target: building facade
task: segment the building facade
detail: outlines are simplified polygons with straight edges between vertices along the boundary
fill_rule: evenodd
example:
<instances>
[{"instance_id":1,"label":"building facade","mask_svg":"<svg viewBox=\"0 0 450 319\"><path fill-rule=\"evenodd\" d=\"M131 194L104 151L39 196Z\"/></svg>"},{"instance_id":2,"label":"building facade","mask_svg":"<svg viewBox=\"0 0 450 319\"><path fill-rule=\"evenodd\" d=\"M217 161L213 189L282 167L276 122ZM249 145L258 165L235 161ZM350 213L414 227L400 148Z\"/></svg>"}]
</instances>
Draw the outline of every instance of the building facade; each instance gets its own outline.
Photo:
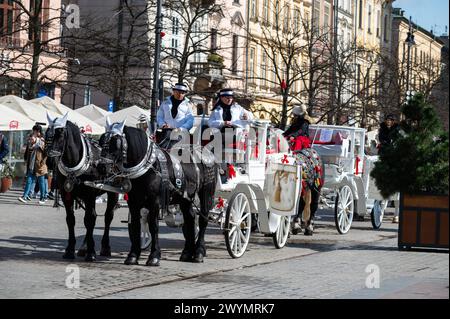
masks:
<instances>
[{"instance_id":1,"label":"building facade","mask_svg":"<svg viewBox=\"0 0 450 319\"><path fill-rule=\"evenodd\" d=\"M60 42L61 18L61 0L24 0L19 3L15 1L0 1L0 95L6 95L11 94L26 98L47 95L59 101L61 97L61 84L67 79L67 64L66 53ZM40 16L35 24L31 22L34 15Z\"/></svg>"}]
</instances>

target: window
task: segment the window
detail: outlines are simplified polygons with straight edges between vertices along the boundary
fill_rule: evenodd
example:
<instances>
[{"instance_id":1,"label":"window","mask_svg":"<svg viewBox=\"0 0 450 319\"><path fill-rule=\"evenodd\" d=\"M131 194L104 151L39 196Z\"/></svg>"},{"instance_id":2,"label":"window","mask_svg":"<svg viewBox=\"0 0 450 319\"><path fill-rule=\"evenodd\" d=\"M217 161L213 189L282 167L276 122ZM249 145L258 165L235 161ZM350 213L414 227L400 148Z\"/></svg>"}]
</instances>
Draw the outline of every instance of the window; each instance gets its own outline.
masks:
<instances>
[{"instance_id":1,"label":"window","mask_svg":"<svg viewBox=\"0 0 450 319\"><path fill-rule=\"evenodd\" d=\"M218 33L217 29L211 29L211 51L213 52L217 51L218 48L217 39L218 41L217 37Z\"/></svg>"},{"instance_id":2,"label":"window","mask_svg":"<svg viewBox=\"0 0 450 319\"><path fill-rule=\"evenodd\" d=\"M239 39L238 35L233 35L232 44L232 64L231 68L232 74L237 74L238 68L238 45Z\"/></svg>"},{"instance_id":3,"label":"window","mask_svg":"<svg viewBox=\"0 0 450 319\"><path fill-rule=\"evenodd\" d=\"M173 57L177 57L178 55L178 49L177 51L178 45L178 39L174 38L172 38L171 48L172 54Z\"/></svg>"},{"instance_id":4,"label":"window","mask_svg":"<svg viewBox=\"0 0 450 319\"><path fill-rule=\"evenodd\" d=\"M255 48L250 48L249 65L249 76L251 80L252 84L253 83L255 82L254 77L255 79L255 56L256 52Z\"/></svg>"},{"instance_id":5,"label":"window","mask_svg":"<svg viewBox=\"0 0 450 319\"><path fill-rule=\"evenodd\" d=\"M8 35L12 35L13 31L13 3L11 0L5 1L7 0L1 0L0 3L0 36Z\"/></svg>"},{"instance_id":6,"label":"window","mask_svg":"<svg viewBox=\"0 0 450 319\"><path fill-rule=\"evenodd\" d=\"M301 14L299 9L295 9L294 12L293 22L294 26L294 32L297 33L300 31L300 27L301 21L300 22L301 17Z\"/></svg>"},{"instance_id":7,"label":"window","mask_svg":"<svg viewBox=\"0 0 450 319\"><path fill-rule=\"evenodd\" d=\"M255 19L256 19L258 14L257 9L257 0L249 0L251 1L250 6L250 18Z\"/></svg>"},{"instance_id":8,"label":"window","mask_svg":"<svg viewBox=\"0 0 450 319\"><path fill-rule=\"evenodd\" d=\"M287 6L284 8L284 12L283 19L284 19L283 28L285 32L289 32L291 30L290 19L290 10L289 6Z\"/></svg>"},{"instance_id":9,"label":"window","mask_svg":"<svg viewBox=\"0 0 450 319\"><path fill-rule=\"evenodd\" d=\"M178 35L179 33L179 19L177 17L173 17L172 20L172 34L174 35Z\"/></svg>"},{"instance_id":10,"label":"window","mask_svg":"<svg viewBox=\"0 0 450 319\"><path fill-rule=\"evenodd\" d=\"M263 51L261 62L261 86L266 87L267 85L267 54L264 52Z\"/></svg>"},{"instance_id":11,"label":"window","mask_svg":"<svg viewBox=\"0 0 450 319\"><path fill-rule=\"evenodd\" d=\"M320 5L321 5L320 1L314 1L313 5L314 9L313 14L313 20L312 22L314 30L313 28L313 30L317 32L319 28L320 24Z\"/></svg>"},{"instance_id":12,"label":"window","mask_svg":"<svg viewBox=\"0 0 450 319\"><path fill-rule=\"evenodd\" d=\"M378 70L375 70L375 74L374 83L375 81L374 88L374 93L375 97L378 97L379 79L378 80L379 74Z\"/></svg>"},{"instance_id":13,"label":"window","mask_svg":"<svg viewBox=\"0 0 450 319\"><path fill-rule=\"evenodd\" d=\"M381 18L381 14L379 10L377 12L376 32L376 35L379 39L381 35L380 29L381 25L380 27L381 20L380 22Z\"/></svg>"},{"instance_id":14,"label":"window","mask_svg":"<svg viewBox=\"0 0 450 319\"><path fill-rule=\"evenodd\" d=\"M362 29L363 27L363 0L360 0L359 3L359 28Z\"/></svg>"},{"instance_id":15,"label":"window","mask_svg":"<svg viewBox=\"0 0 450 319\"><path fill-rule=\"evenodd\" d=\"M384 18L384 31L383 29L384 33L383 38L384 38L384 42L388 42L388 15L385 15Z\"/></svg>"},{"instance_id":16,"label":"window","mask_svg":"<svg viewBox=\"0 0 450 319\"><path fill-rule=\"evenodd\" d=\"M330 25L329 21L330 17L330 8L329 4L326 3L324 7L324 20L323 24L324 28L323 33L324 31L327 35L329 33L329 29L328 31Z\"/></svg>"},{"instance_id":17,"label":"window","mask_svg":"<svg viewBox=\"0 0 450 319\"><path fill-rule=\"evenodd\" d=\"M39 22L37 22L41 24L41 41L44 42L48 40L49 31L49 27L47 23L44 23L50 20L49 19L49 13L50 9L49 4L49 0L43 0L40 2L41 6L40 8L36 8L35 4L35 0L31 0L30 3L30 12L34 14L35 14L36 11L39 11ZM32 26L30 26L29 29L29 40L33 42L33 37Z\"/></svg>"},{"instance_id":18,"label":"window","mask_svg":"<svg viewBox=\"0 0 450 319\"><path fill-rule=\"evenodd\" d=\"M269 0L263 0L263 22L267 24L269 23Z\"/></svg>"},{"instance_id":19,"label":"window","mask_svg":"<svg viewBox=\"0 0 450 319\"><path fill-rule=\"evenodd\" d=\"M368 7L368 33L371 33L372 19L372 7L370 4Z\"/></svg>"},{"instance_id":20,"label":"window","mask_svg":"<svg viewBox=\"0 0 450 319\"><path fill-rule=\"evenodd\" d=\"M357 93L360 94L361 90L361 65L357 64L357 68L356 81L357 89Z\"/></svg>"}]
</instances>

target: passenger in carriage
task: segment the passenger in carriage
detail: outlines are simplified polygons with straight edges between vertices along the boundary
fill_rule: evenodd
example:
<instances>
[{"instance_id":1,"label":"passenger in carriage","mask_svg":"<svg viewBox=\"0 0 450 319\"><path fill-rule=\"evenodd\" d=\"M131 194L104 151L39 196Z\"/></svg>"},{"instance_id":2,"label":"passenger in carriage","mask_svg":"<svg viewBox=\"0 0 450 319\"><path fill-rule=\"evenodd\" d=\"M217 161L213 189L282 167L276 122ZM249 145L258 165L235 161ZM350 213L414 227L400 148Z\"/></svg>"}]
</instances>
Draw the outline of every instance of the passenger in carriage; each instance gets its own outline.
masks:
<instances>
[{"instance_id":1,"label":"passenger in carriage","mask_svg":"<svg viewBox=\"0 0 450 319\"><path fill-rule=\"evenodd\" d=\"M213 109L208 123L210 128L216 128L222 131L227 127L232 128L243 128L247 123L246 121L254 119L252 113L244 109L244 108L234 101L234 93L232 89L222 89L219 93L219 98Z\"/></svg>"},{"instance_id":2,"label":"passenger in carriage","mask_svg":"<svg viewBox=\"0 0 450 319\"><path fill-rule=\"evenodd\" d=\"M160 130L157 134L157 140L161 147L169 149L179 140L171 140L170 136L173 130L185 130L187 133L193 127L194 121L194 117L192 109L192 105L190 101L186 96L188 89L186 85L178 82L173 88L173 94L162 103L157 113L157 123Z\"/></svg>"},{"instance_id":3,"label":"passenger in carriage","mask_svg":"<svg viewBox=\"0 0 450 319\"><path fill-rule=\"evenodd\" d=\"M297 152L305 148L310 148L311 144L309 136L309 125L316 121L308 115L306 105L297 105L293 107L292 116L293 116L290 128L284 132L283 135L289 142L291 146L292 152Z\"/></svg>"}]
</instances>

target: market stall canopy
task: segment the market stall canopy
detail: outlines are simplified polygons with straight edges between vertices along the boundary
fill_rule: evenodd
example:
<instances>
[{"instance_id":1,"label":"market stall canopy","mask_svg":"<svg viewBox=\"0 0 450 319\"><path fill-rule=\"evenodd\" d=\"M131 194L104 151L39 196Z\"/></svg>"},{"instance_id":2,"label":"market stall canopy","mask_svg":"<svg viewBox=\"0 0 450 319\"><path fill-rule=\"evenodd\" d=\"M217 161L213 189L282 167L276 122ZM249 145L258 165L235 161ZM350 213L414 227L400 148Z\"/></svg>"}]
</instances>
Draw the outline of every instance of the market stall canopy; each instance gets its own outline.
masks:
<instances>
[{"instance_id":1,"label":"market stall canopy","mask_svg":"<svg viewBox=\"0 0 450 319\"><path fill-rule=\"evenodd\" d=\"M0 131L18 131L31 130L35 122L31 119L20 113L4 105L0 104Z\"/></svg>"},{"instance_id":2,"label":"market stall canopy","mask_svg":"<svg viewBox=\"0 0 450 319\"><path fill-rule=\"evenodd\" d=\"M46 96L40 98L29 100L34 104L41 106L45 109L57 114L58 117L64 116L66 113L70 113L68 119L79 127L83 127L85 133L89 134L98 135L103 134L105 130L103 126L99 125L89 118L48 97Z\"/></svg>"},{"instance_id":3,"label":"market stall canopy","mask_svg":"<svg viewBox=\"0 0 450 319\"><path fill-rule=\"evenodd\" d=\"M140 119L142 116L149 117L150 111L146 110L135 105L130 107L129 107L113 113L110 113L106 116L95 121L97 123L104 126L106 122L106 117L109 116L112 123L116 122L120 122L126 119L126 125L129 126L136 127L141 121Z\"/></svg>"},{"instance_id":4,"label":"market stall canopy","mask_svg":"<svg viewBox=\"0 0 450 319\"><path fill-rule=\"evenodd\" d=\"M94 121L98 119L102 118L111 113L109 113L105 110L93 104L91 104L74 110L78 113Z\"/></svg>"},{"instance_id":5,"label":"market stall canopy","mask_svg":"<svg viewBox=\"0 0 450 319\"><path fill-rule=\"evenodd\" d=\"M0 104L4 105L12 110L17 112L35 122L47 123L46 109L38 106L37 105L19 97L12 95L8 95L6 96L0 97ZM48 113L53 117L59 117L59 114L51 111Z\"/></svg>"}]
</instances>

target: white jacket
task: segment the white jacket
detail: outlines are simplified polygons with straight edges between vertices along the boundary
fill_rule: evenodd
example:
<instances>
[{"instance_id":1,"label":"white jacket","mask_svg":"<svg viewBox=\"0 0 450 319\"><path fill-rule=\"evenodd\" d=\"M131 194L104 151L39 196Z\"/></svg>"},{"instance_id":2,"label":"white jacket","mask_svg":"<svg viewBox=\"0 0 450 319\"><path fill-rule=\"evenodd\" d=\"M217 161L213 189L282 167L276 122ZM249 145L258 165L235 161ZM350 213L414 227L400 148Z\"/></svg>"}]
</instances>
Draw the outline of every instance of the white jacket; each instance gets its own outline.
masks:
<instances>
[{"instance_id":1,"label":"white jacket","mask_svg":"<svg viewBox=\"0 0 450 319\"><path fill-rule=\"evenodd\" d=\"M178 107L178 112L176 118L173 118L171 112L172 108L172 104L171 97L169 97L161 104L158 110L157 115L157 121L158 127L162 127L165 124L169 125L172 128L183 128L189 131L193 126L194 122L194 118L190 101L186 97L184 100Z\"/></svg>"},{"instance_id":2,"label":"white jacket","mask_svg":"<svg viewBox=\"0 0 450 319\"><path fill-rule=\"evenodd\" d=\"M253 114L245 109L237 103L233 103L230 109L231 115L232 116L231 121L232 125L239 128L243 128L247 125L249 121L253 120ZM219 104L212 112L209 119L208 124L210 128L215 128L219 129L224 126L223 115L223 109ZM244 121L244 115L247 115L247 119Z\"/></svg>"}]
</instances>

